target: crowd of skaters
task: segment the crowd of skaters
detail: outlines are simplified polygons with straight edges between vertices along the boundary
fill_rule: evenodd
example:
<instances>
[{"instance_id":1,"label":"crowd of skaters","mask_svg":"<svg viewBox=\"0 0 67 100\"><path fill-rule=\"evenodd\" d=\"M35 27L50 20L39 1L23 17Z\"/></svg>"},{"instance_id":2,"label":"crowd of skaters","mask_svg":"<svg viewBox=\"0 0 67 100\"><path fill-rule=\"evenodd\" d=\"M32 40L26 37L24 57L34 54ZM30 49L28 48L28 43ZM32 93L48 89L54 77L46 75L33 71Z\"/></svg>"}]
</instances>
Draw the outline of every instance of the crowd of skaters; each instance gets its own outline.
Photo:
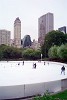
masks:
<instances>
[{"instance_id":1,"label":"crowd of skaters","mask_svg":"<svg viewBox=\"0 0 67 100\"><path fill-rule=\"evenodd\" d=\"M64 74L65 76L65 68L64 64L61 68L61 74ZM36 69L37 65L37 63L35 61L33 64L33 68ZM49 65L49 62L45 62L46 61L43 62L45 66L46 63ZM22 65L24 65L25 61L24 63L24 59L22 62ZM18 66L20 66L20 62L18 62ZM41 63L43 61L38 61L38 64L40 62ZM8 62L8 61L7 60L7 62ZM4 67L5 69L5 66Z\"/></svg>"}]
</instances>

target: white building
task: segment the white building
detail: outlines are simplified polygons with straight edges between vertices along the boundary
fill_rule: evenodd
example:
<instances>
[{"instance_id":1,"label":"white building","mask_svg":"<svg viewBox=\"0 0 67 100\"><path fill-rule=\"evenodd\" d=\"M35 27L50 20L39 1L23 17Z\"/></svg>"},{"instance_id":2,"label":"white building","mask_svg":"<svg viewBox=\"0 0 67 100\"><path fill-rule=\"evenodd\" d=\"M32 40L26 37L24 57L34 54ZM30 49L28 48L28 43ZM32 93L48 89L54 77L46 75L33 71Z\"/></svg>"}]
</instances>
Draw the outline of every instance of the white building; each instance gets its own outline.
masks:
<instances>
[{"instance_id":1,"label":"white building","mask_svg":"<svg viewBox=\"0 0 67 100\"><path fill-rule=\"evenodd\" d=\"M54 17L52 13L48 13L42 16L38 19L38 41L40 44L41 46L44 42L44 39L46 34L51 31L54 30Z\"/></svg>"},{"instance_id":2,"label":"white building","mask_svg":"<svg viewBox=\"0 0 67 100\"><path fill-rule=\"evenodd\" d=\"M0 30L0 45L3 44L11 46L10 45L10 38L11 32L3 29L4 30Z\"/></svg>"},{"instance_id":3,"label":"white building","mask_svg":"<svg viewBox=\"0 0 67 100\"><path fill-rule=\"evenodd\" d=\"M13 46L14 46L14 39L10 39L10 45Z\"/></svg>"},{"instance_id":4,"label":"white building","mask_svg":"<svg viewBox=\"0 0 67 100\"><path fill-rule=\"evenodd\" d=\"M39 41L35 41L35 38L32 43L31 48L36 49L34 50L40 49L40 43L37 42Z\"/></svg>"},{"instance_id":5,"label":"white building","mask_svg":"<svg viewBox=\"0 0 67 100\"><path fill-rule=\"evenodd\" d=\"M20 48L21 46L21 22L18 16L14 22L14 45L15 47Z\"/></svg>"}]
</instances>

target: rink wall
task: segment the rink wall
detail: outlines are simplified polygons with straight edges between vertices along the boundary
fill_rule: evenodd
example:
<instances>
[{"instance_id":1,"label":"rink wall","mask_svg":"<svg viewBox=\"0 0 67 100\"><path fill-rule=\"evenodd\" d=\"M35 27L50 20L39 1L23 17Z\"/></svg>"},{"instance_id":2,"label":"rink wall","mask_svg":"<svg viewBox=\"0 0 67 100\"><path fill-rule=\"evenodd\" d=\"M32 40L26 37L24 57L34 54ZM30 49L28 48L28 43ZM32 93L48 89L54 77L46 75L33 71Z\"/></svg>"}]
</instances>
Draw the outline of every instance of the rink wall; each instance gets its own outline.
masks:
<instances>
[{"instance_id":1,"label":"rink wall","mask_svg":"<svg viewBox=\"0 0 67 100\"><path fill-rule=\"evenodd\" d=\"M21 98L30 96L39 95L43 95L47 90L51 93L54 93L62 90L66 88L67 88L67 84L66 86L67 82L67 79L62 79L64 80L60 80L49 82L45 82L41 83L29 84L20 85L12 86L1 86L0 89L0 100L4 99L8 99Z\"/></svg>"}]
</instances>

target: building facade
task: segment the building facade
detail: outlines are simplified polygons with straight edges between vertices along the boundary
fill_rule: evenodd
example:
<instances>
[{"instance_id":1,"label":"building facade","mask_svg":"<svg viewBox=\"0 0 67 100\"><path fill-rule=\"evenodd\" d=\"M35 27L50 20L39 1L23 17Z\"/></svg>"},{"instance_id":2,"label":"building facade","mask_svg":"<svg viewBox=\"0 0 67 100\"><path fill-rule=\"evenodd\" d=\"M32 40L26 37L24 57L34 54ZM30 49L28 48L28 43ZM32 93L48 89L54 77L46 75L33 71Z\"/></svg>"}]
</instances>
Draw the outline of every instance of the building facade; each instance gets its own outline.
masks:
<instances>
[{"instance_id":1,"label":"building facade","mask_svg":"<svg viewBox=\"0 0 67 100\"><path fill-rule=\"evenodd\" d=\"M31 48L37 50L41 48L40 45L41 44L37 42L39 41L35 41L35 38L32 43Z\"/></svg>"},{"instance_id":2,"label":"building facade","mask_svg":"<svg viewBox=\"0 0 67 100\"><path fill-rule=\"evenodd\" d=\"M48 13L42 16L38 19L38 41L40 44L41 46L44 42L44 39L46 34L51 31L54 30L54 18L53 13Z\"/></svg>"},{"instance_id":3,"label":"building facade","mask_svg":"<svg viewBox=\"0 0 67 100\"><path fill-rule=\"evenodd\" d=\"M10 46L10 40L11 32L6 30L0 30L0 45L4 44Z\"/></svg>"},{"instance_id":4,"label":"building facade","mask_svg":"<svg viewBox=\"0 0 67 100\"><path fill-rule=\"evenodd\" d=\"M15 47L20 48L21 46L21 22L18 16L14 22L14 45Z\"/></svg>"},{"instance_id":5,"label":"building facade","mask_svg":"<svg viewBox=\"0 0 67 100\"><path fill-rule=\"evenodd\" d=\"M64 26L59 28L57 29L65 34L66 34L66 26Z\"/></svg>"},{"instance_id":6,"label":"building facade","mask_svg":"<svg viewBox=\"0 0 67 100\"><path fill-rule=\"evenodd\" d=\"M23 48L26 47L30 47L31 45L31 39L30 35L25 35L23 39Z\"/></svg>"}]
</instances>

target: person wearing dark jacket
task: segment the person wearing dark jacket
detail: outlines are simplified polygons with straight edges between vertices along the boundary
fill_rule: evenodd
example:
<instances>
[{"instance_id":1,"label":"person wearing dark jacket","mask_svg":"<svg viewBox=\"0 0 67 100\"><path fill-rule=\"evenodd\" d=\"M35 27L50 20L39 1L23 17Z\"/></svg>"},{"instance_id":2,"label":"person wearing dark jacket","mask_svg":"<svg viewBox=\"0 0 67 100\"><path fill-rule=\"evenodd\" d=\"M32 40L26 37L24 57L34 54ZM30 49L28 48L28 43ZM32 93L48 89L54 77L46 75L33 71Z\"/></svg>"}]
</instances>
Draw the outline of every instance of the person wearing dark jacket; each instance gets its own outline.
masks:
<instances>
[{"instance_id":1,"label":"person wearing dark jacket","mask_svg":"<svg viewBox=\"0 0 67 100\"><path fill-rule=\"evenodd\" d=\"M65 69L64 64L61 69L61 75L63 72L65 76Z\"/></svg>"}]
</instances>

